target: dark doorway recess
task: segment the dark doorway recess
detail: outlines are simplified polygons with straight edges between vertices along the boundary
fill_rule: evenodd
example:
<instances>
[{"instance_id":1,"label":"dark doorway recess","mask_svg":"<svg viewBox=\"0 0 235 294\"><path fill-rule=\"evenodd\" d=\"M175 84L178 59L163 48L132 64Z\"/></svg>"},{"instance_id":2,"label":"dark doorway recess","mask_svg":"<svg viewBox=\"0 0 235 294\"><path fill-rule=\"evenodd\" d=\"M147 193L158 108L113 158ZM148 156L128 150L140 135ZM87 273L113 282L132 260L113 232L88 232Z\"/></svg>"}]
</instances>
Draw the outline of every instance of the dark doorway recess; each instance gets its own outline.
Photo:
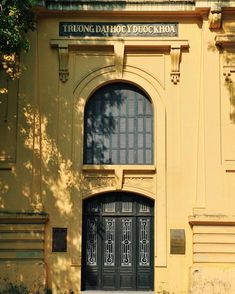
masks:
<instances>
[{"instance_id":1,"label":"dark doorway recess","mask_svg":"<svg viewBox=\"0 0 235 294\"><path fill-rule=\"evenodd\" d=\"M153 237L154 233L153 226L153 216L154 202L147 198L131 193L108 193L85 200L83 204L83 228L82 269L82 290L117 290L144 291L153 290L153 263L154 259L153 244Z\"/></svg>"}]
</instances>

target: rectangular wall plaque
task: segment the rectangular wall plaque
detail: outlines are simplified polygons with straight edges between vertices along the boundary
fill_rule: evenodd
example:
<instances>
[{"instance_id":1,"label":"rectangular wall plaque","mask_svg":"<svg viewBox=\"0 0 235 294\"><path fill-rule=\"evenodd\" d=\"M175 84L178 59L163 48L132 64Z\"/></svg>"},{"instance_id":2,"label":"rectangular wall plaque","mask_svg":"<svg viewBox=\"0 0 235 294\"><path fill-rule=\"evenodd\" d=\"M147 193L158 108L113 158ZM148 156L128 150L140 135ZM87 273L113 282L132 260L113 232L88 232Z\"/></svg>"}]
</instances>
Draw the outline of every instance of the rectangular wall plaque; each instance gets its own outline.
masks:
<instances>
[{"instance_id":1,"label":"rectangular wall plaque","mask_svg":"<svg viewBox=\"0 0 235 294\"><path fill-rule=\"evenodd\" d=\"M171 229L170 232L170 253L173 254L185 254L185 230L181 229Z\"/></svg>"},{"instance_id":2,"label":"rectangular wall plaque","mask_svg":"<svg viewBox=\"0 0 235 294\"><path fill-rule=\"evenodd\" d=\"M83 37L87 36L92 37L114 37L112 36L121 37L133 37L137 36L146 37L174 37L178 36L178 23L99 23L91 22L93 23L71 22L59 22L59 36L78 36Z\"/></svg>"},{"instance_id":3,"label":"rectangular wall plaque","mask_svg":"<svg viewBox=\"0 0 235 294\"><path fill-rule=\"evenodd\" d=\"M67 228L53 228L52 235L52 252L67 252Z\"/></svg>"}]
</instances>

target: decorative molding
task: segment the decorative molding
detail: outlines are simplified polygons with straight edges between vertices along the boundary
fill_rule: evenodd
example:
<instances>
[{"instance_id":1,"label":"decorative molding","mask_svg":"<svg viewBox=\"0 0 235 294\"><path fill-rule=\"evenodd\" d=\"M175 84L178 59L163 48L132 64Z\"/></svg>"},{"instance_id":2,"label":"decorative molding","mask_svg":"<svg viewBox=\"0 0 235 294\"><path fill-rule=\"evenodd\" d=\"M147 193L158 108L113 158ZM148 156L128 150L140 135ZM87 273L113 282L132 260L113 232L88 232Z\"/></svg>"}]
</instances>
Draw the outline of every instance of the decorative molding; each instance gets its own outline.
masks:
<instances>
[{"instance_id":1,"label":"decorative molding","mask_svg":"<svg viewBox=\"0 0 235 294\"><path fill-rule=\"evenodd\" d=\"M231 47L231 48L233 47L234 49L235 43L235 34L218 34L217 36L216 34L215 41L215 45L222 48L223 49L227 47Z\"/></svg>"},{"instance_id":2,"label":"decorative molding","mask_svg":"<svg viewBox=\"0 0 235 294\"><path fill-rule=\"evenodd\" d=\"M68 46L62 47L59 46L58 48L59 60L59 79L64 83L68 80L69 72L68 67L69 53Z\"/></svg>"},{"instance_id":3,"label":"decorative molding","mask_svg":"<svg viewBox=\"0 0 235 294\"><path fill-rule=\"evenodd\" d=\"M181 52L181 48L179 47L171 47L170 55L171 57L171 81L175 84L177 84L180 80L180 70Z\"/></svg>"},{"instance_id":4,"label":"decorative molding","mask_svg":"<svg viewBox=\"0 0 235 294\"><path fill-rule=\"evenodd\" d=\"M95 49L95 46L110 46L114 47L115 62L116 70L118 77L122 77L123 71L124 60L125 50L129 48L133 48L159 49L170 51L171 59L171 81L175 84L179 83L180 77L180 69L181 53L183 49L189 49L189 44L187 40L173 39L156 39L144 40L140 38L133 40L124 39L120 40L113 38L114 39L105 38L90 38L85 39L81 38L66 39L63 38L59 39L52 39L50 42L50 46L58 48L59 56L59 70L60 80L65 83L68 79L69 74L68 65L69 48L81 46L91 46Z\"/></svg>"},{"instance_id":5,"label":"decorative molding","mask_svg":"<svg viewBox=\"0 0 235 294\"><path fill-rule=\"evenodd\" d=\"M128 186L137 187L141 190L150 191L148 192L153 192L154 188L154 179L153 177L139 176L128 176L124 178L124 181L123 186Z\"/></svg>"},{"instance_id":6,"label":"decorative molding","mask_svg":"<svg viewBox=\"0 0 235 294\"><path fill-rule=\"evenodd\" d=\"M86 191L108 186L111 187L115 187L117 183L116 179L115 177L105 176L85 176L84 180L85 180L83 184L83 190Z\"/></svg>"}]
</instances>

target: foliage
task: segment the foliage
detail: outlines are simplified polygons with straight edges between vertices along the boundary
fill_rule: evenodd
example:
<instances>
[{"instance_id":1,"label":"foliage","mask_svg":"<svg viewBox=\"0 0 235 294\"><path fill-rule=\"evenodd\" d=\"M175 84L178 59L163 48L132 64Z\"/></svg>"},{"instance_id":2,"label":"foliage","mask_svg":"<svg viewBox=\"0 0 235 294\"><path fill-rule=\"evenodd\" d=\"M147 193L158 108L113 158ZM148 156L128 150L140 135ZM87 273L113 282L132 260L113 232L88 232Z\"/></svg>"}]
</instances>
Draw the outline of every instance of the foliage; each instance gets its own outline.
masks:
<instances>
[{"instance_id":1,"label":"foliage","mask_svg":"<svg viewBox=\"0 0 235 294\"><path fill-rule=\"evenodd\" d=\"M23 283L14 283L8 282L8 284L7 282L3 288L0 288L0 293L3 294L38 294L42 293L47 294L52 294L52 290L48 288L46 288L43 290L30 291L27 286Z\"/></svg>"},{"instance_id":2,"label":"foliage","mask_svg":"<svg viewBox=\"0 0 235 294\"><path fill-rule=\"evenodd\" d=\"M20 74L19 61L19 54L22 50L26 52L29 50L29 41L27 37L27 31L35 29L36 21L34 12L32 10L33 5L36 4L36 0L0 0L0 70L4 70L11 79L18 78ZM0 93L4 91L3 88Z\"/></svg>"},{"instance_id":3,"label":"foliage","mask_svg":"<svg viewBox=\"0 0 235 294\"><path fill-rule=\"evenodd\" d=\"M8 283L2 290L1 288L1 293L4 294L29 294L29 290L27 288L24 284L16 284Z\"/></svg>"}]
</instances>

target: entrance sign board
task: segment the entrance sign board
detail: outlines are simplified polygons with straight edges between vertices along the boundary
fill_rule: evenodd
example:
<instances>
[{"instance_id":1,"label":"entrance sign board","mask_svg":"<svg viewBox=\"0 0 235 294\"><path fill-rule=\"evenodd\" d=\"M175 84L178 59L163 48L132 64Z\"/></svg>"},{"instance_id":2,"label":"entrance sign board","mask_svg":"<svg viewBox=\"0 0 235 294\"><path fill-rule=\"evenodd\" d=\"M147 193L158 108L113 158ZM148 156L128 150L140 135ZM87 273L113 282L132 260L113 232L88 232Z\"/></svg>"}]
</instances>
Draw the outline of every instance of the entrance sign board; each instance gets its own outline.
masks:
<instances>
[{"instance_id":1,"label":"entrance sign board","mask_svg":"<svg viewBox=\"0 0 235 294\"><path fill-rule=\"evenodd\" d=\"M146 37L174 37L178 36L178 23L105 23L71 22L59 22L59 36L95 37L133 37L137 36Z\"/></svg>"}]
</instances>

